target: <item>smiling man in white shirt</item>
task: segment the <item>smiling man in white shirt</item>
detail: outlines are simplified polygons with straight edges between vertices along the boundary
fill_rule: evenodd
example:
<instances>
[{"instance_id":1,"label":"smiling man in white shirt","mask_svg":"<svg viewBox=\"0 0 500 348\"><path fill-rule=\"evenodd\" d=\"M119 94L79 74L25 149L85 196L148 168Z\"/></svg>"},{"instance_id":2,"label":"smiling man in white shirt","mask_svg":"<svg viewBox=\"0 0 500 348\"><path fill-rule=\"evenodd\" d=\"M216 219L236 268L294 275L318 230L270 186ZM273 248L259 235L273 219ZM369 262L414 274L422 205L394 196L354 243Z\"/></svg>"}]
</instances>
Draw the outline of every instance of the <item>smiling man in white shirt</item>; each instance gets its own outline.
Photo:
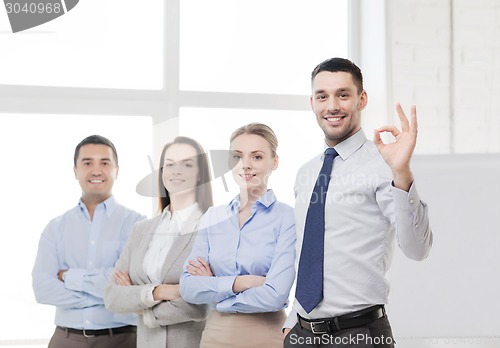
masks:
<instances>
[{"instance_id":1,"label":"smiling man in white shirt","mask_svg":"<svg viewBox=\"0 0 500 348\"><path fill-rule=\"evenodd\" d=\"M430 228L426 204L420 200L410 167L410 160L416 143L417 133L416 107L412 106L410 122L399 104L396 108L401 121L402 131L393 126L385 126L375 130L373 142L368 140L361 129L361 113L368 101L360 69L351 61L341 58L332 58L319 64L312 73L312 94L310 102L317 121L325 136L325 151L302 166L297 175L295 187L295 216L297 232L297 258L298 268L296 297L293 308L284 326L285 347L394 347L394 342L390 325L385 312L389 288L385 275L391 262L395 239L407 257L416 260L426 259L432 244L432 232ZM308 218L313 206L321 203L321 224ZM333 168L324 174L322 164L330 152L334 153ZM318 174L326 177L327 185L321 189L325 196L316 196ZM389 132L396 138L394 143L384 144L379 135L383 132Z\"/></svg>"}]
</instances>

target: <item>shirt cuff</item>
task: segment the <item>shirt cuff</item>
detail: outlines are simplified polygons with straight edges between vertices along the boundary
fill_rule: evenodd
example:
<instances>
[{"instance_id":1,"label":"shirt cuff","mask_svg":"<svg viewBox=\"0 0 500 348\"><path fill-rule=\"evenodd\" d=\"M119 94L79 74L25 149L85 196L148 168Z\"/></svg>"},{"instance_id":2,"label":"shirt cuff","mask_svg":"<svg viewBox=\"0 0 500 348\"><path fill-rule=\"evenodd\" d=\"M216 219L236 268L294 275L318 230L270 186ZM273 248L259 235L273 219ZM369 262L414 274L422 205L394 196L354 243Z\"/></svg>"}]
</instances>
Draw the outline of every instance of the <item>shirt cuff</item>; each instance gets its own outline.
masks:
<instances>
[{"instance_id":1,"label":"shirt cuff","mask_svg":"<svg viewBox=\"0 0 500 348\"><path fill-rule=\"evenodd\" d=\"M397 188L393 186L392 188L392 192L395 204L396 209L402 211L410 211L414 212L417 210L417 206L420 204L421 200L416 188L415 182L413 182L408 192Z\"/></svg>"},{"instance_id":2,"label":"shirt cuff","mask_svg":"<svg viewBox=\"0 0 500 348\"><path fill-rule=\"evenodd\" d=\"M216 304L215 309L219 312L232 313L236 312L236 311L232 309L232 307L236 300L236 296L233 296L228 298Z\"/></svg>"},{"instance_id":3,"label":"shirt cuff","mask_svg":"<svg viewBox=\"0 0 500 348\"><path fill-rule=\"evenodd\" d=\"M161 300L154 300L153 292L155 288L158 285L154 284L153 284L146 286L141 289L141 299L143 304L146 308L150 308L161 302Z\"/></svg>"},{"instance_id":4,"label":"shirt cuff","mask_svg":"<svg viewBox=\"0 0 500 348\"><path fill-rule=\"evenodd\" d=\"M235 296L237 295L233 291L233 287L235 280L237 276L221 276L223 277L218 277L217 281L217 290L219 302L215 303L214 302L214 306L217 311L224 312L236 312L231 308L236 300Z\"/></svg>"},{"instance_id":5,"label":"shirt cuff","mask_svg":"<svg viewBox=\"0 0 500 348\"><path fill-rule=\"evenodd\" d=\"M233 287L235 280L237 276L224 276L220 277L217 277L217 291L219 295L220 296L217 296L223 300L236 295L233 291Z\"/></svg>"},{"instance_id":6,"label":"shirt cuff","mask_svg":"<svg viewBox=\"0 0 500 348\"><path fill-rule=\"evenodd\" d=\"M76 268L78 269L72 268L74 269L69 269L66 271L64 284L65 284L66 289L77 291L82 291L83 289L83 280L87 270L81 269Z\"/></svg>"}]
</instances>

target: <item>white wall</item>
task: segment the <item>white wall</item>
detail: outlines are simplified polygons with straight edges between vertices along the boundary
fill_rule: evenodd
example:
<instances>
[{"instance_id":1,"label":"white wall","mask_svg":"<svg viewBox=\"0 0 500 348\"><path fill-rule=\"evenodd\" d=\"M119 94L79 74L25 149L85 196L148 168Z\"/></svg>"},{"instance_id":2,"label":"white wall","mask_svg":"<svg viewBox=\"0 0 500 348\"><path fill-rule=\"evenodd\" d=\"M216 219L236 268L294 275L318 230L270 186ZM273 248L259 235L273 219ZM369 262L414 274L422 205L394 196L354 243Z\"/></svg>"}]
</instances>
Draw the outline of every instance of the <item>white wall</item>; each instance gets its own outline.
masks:
<instances>
[{"instance_id":1,"label":"white wall","mask_svg":"<svg viewBox=\"0 0 500 348\"><path fill-rule=\"evenodd\" d=\"M395 252L392 266L388 274L391 287L388 309L395 336L408 340L397 347L404 347L420 338L421 347L442 347L444 340L438 345L440 337L455 338L465 338L469 347L498 347L500 343L500 329L498 317L500 306L498 299L500 284L497 276L500 257L498 250L500 239L498 217L500 202L496 198L500 193L500 154L451 154L447 155L416 155L413 160L413 168L419 192L430 208L429 215L434 234L434 244L429 257L420 263L407 259L399 249Z\"/></svg>"},{"instance_id":2,"label":"white wall","mask_svg":"<svg viewBox=\"0 0 500 348\"><path fill-rule=\"evenodd\" d=\"M420 127L419 141L417 147L417 153L500 153L500 99L496 96L500 95L500 1L492 0L387 0L387 29L389 76L392 96L390 97L392 105L397 101L407 104L413 103L417 104Z\"/></svg>"},{"instance_id":3,"label":"white wall","mask_svg":"<svg viewBox=\"0 0 500 348\"><path fill-rule=\"evenodd\" d=\"M498 209L494 192L498 191L500 139L500 22L500 0L386 0L388 81L390 105L398 101L405 105L416 104L419 121L419 136L415 158L413 163L422 197L430 206L431 223L434 228L435 244L429 259L421 263L410 262L397 252L389 275L392 286L389 308L399 348L458 347L491 348L500 346L500 330L498 293L500 282L496 275L500 261L498 254L500 224L497 219ZM442 154L437 156L419 156L419 154ZM463 153L477 153L468 156Z\"/></svg>"}]
</instances>

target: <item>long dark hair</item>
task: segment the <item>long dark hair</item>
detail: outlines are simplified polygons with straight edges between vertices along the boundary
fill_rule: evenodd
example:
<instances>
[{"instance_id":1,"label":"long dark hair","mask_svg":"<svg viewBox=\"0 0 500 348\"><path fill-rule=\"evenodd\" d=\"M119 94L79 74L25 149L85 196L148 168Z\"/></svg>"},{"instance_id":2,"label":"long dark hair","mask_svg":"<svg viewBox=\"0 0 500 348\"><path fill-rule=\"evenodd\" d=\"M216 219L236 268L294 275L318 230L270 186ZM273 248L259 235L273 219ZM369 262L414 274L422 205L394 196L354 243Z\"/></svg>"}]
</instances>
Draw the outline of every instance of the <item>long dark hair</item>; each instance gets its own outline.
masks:
<instances>
[{"instance_id":1,"label":"long dark hair","mask_svg":"<svg viewBox=\"0 0 500 348\"><path fill-rule=\"evenodd\" d=\"M175 144L186 144L191 146L196 150L197 156L197 163L199 171L199 177L200 181L196 188L196 200L203 214L211 206L213 205L213 201L211 183L211 177L206 153L200 144L196 141L194 139L182 136L178 136L171 142L165 145L161 153L158 174L159 202L159 209L161 213L170 203L170 199L169 194L163 183L163 167L165 155L166 152L169 147Z\"/></svg>"}]
</instances>

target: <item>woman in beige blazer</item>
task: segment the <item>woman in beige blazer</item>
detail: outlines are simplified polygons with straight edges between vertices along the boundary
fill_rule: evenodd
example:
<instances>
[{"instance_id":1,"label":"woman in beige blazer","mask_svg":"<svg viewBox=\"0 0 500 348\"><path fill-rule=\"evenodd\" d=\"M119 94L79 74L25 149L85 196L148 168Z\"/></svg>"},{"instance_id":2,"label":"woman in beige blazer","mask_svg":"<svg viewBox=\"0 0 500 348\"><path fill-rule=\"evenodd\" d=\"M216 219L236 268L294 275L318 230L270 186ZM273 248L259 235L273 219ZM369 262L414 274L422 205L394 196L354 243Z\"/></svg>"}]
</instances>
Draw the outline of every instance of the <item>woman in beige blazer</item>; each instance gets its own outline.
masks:
<instances>
[{"instance_id":1,"label":"woman in beige blazer","mask_svg":"<svg viewBox=\"0 0 500 348\"><path fill-rule=\"evenodd\" d=\"M159 177L158 179L160 192L159 204L161 214L153 218L136 224L116 265L114 277L108 284L105 293L105 305L108 310L118 313L139 313L137 340L137 348L179 347L198 347L207 314L207 307L203 305L195 305L185 302L179 295L179 279L183 269L183 264L190 253L195 238L197 225L202 215L212 204L212 193L207 158L202 148L195 140L185 137L177 137L173 142L166 145L161 153Z\"/></svg>"}]
</instances>

